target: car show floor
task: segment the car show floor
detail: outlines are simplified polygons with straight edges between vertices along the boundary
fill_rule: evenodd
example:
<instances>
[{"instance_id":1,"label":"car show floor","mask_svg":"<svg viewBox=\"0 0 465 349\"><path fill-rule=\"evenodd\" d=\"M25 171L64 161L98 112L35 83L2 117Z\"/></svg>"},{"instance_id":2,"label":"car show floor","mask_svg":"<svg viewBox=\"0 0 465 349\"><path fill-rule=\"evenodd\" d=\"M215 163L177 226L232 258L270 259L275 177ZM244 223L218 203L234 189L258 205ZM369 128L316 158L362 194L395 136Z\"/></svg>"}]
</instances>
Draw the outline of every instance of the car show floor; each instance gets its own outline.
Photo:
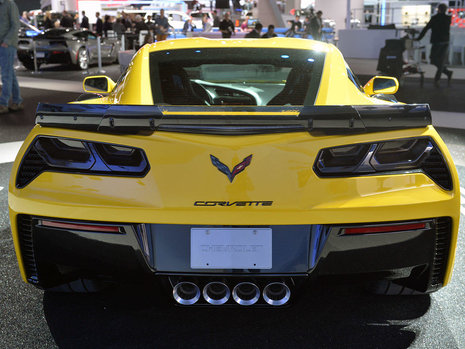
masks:
<instances>
[{"instance_id":1,"label":"car show floor","mask_svg":"<svg viewBox=\"0 0 465 349\"><path fill-rule=\"evenodd\" d=\"M343 280L325 279L307 285L305 293L290 307L279 309L209 307L183 308L165 304L166 300L152 284L124 285L99 294L81 295L44 292L24 283L20 278L8 221L8 184L13 160L22 142L34 124L37 102L67 103L78 97L81 90L82 72L46 66L42 73L34 74L23 71L18 74L25 105L25 110L0 116L0 348L126 348L130 347L165 348L272 348L316 348L320 347L343 348L465 348L465 302L465 178L465 132L457 127L465 126L464 102L465 80L455 80L450 88L446 87L440 92L427 80L423 89L416 88L417 81L409 79L399 92L398 99L404 102L415 103L426 102L431 104L434 115L455 115L456 119L448 128L438 128L456 163L461 183L461 222L454 271L450 285L431 295L403 297L396 296L386 297L371 295L365 291L362 280ZM115 80L119 74L119 66L103 66Z\"/></svg>"}]
</instances>

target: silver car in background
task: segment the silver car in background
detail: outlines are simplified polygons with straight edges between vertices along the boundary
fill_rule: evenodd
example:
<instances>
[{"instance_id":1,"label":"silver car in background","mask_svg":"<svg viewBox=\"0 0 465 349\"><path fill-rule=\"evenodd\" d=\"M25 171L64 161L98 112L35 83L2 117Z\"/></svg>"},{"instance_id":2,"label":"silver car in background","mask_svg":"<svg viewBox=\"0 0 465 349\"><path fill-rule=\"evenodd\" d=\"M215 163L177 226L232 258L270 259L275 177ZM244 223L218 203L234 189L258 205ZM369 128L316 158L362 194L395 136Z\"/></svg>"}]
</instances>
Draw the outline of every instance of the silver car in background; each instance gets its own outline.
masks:
<instances>
[{"instance_id":1,"label":"silver car in background","mask_svg":"<svg viewBox=\"0 0 465 349\"><path fill-rule=\"evenodd\" d=\"M34 55L33 42L35 42L36 48L37 69L42 64L60 63L65 64L72 64L83 70L88 69L89 65L98 62L98 54L97 35L91 31L84 29L56 28L49 29L37 35L31 40L19 40L18 47L18 58L27 69L34 70ZM118 59L118 53L120 49L120 41L116 38L105 38L101 37L101 51L102 63L115 63Z\"/></svg>"}]
</instances>

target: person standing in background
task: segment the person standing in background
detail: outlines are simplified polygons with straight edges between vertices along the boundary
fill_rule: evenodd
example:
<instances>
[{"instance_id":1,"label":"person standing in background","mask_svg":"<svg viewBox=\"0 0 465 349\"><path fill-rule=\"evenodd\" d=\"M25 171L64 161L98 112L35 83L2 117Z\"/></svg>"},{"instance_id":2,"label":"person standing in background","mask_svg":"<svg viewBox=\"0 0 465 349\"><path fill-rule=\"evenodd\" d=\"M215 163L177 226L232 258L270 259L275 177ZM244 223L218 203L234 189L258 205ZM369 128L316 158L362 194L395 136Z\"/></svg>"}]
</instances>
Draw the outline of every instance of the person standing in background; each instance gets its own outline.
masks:
<instances>
[{"instance_id":1,"label":"person standing in background","mask_svg":"<svg viewBox=\"0 0 465 349\"><path fill-rule=\"evenodd\" d=\"M115 23L113 25L113 29L115 33L116 34L118 39L121 39L122 37L122 35L125 31L126 30L124 25L122 23L122 18L117 18Z\"/></svg>"},{"instance_id":2,"label":"person standing in background","mask_svg":"<svg viewBox=\"0 0 465 349\"><path fill-rule=\"evenodd\" d=\"M322 29L323 25L322 18L322 11L318 11L315 16L310 19L310 32L312 36L313 40L321 40L322 34Z\"/></svg>"},{"instance_id":3,"label":"person standing in background","mask_svg":"<svg viewBox=\"0 0 465 349\"><path fill-rule=\"evenodd\" d=\"M135 23L134 30L135 28L135 33L139 35L140 31L148 31L149 29L147 25L144 21L141 15L137 14L135 18Z\"/></svg>"},{"instance_id":4,"label":"person standing in background","mask_svg":"<svg viewBox=\"0 0 465 349\"><path fill-rule=\"evenodd\" d=\"M202 17L202 32L206 33L207 32L211 32L212 28L212 26L210 22L210 18L209 18L207 13L204 13Z\"/></svg>"},{"instance_id":5,"label":"person standing in background","mask_svg":"<svg viewBox=\"0 0 465 349\"><path fill-rule=\"evenodd\" d=\"M310 24L311 22L311 18L310 16L306 16L303 23L303 31L302 38L308 38L309 35L311 35L311 28Z\"/></svg>"},{"instance_id":6,"label":"person standing in background","mask_svg":"<svg viewBox=\"0 0 465 349\"><path fill-rule=\"evenodd\" d=\"M219 27L220 23L220 19L218 15L216 10L214 10L213 13L213 27Z\"/></svg>"},{"instance_id":7,"label":"person standing in background","mask_svg":"<svg viewBox=\"0 0 465 349\"><path fill-rule=\"evenodd\" d=\"M430 56L430 62L438 68L434 78L434 84L436 87L440 87L439 81L442 73L444 73L447 77L449 86L453 72L446 67L446 61L449 49L450 34L451 16L446 14L447 9L447 5L443 4L439 4L437 9L438 13L432 17L420 34L418 38L414 40L420 41L430 28L432 32L430 41L432 45Z\"/></svg>"},{"instance_id":8,"label":"person standing in background","mask_svg":"<svg viewBox=\"0 0 465 349\"><path fill-rule=\"evenodd\" d=\"M260 38L261 31L263 27L262 23L256 22L254 29L245 35L245 38Z\"/></svg>"},{"instance_id":9,"label":"person standing in background","mask_svg":"<svg viewBox=\"0 0 465 349\"><path fill-rule=\"evenodd\" d=\"M302 27L302 23L300 21L300 16L298 15L296 15L294 20L289 21L290 25L291 25L289 29L285 32L285 36L288 37L294 37L298 31L300 31Z\"/></svg>"},{"instance_id":10,"label":"person standing in background","mask_svg":"<svg viewBox=\"0 0 465 349\"><path fill-rule=\"evenodd\" d=\"M30 24L30 19L29 19L27 11L23 11L21 18L22 21L28 24Z\"/></svg>"},{"instance_id":11,"label":"person standing in background","mask_svg":"<svg viewBox=\"0 0 465 349\"><path fill-rule=\"evenodd\" d=\"M189 19L185 21L183 28L182 33L187 36L188 32L194 32L194 31L196 28L195 24L193 24L193 22L192 17L189 17Z\"/></svg>"},{"instance_id":12,"label":"person standing in background","mask_svg":"<svg viewBox=\"0 0 465 349\"><path fill-rule=\"evenodd\" d=\"M2 85L2 92L0 96L0 114L4 114L10 111L18 111L24 109L17 80L14 69L14 60L17 52L19 23L19 11L14 1L10 0L0 0L0 66ZM11 97L12 105L8 106Z\"/></svg>"},{"instance_id":13,"label":"person standing in background","mask_svg":"<svg viewBox=\"0 0 465 349\"><path fill-rule=\"evenodd\" d=\"M45 30L49 29L54 28L54 24L52 20L51 13L50 11L46 11L44 24L44 28Z\"/></svg>"},{"instance_id":14,"label":"person standing in background","mask_svg":"<svg viewBox=\"0 0 465 349\"><path fill-rule=\"evenodd\" d=\"M87 16L85 15L85 11L82 11L82 20L80 26L80 28L84 28L89 29L89 20Z\"/></svg>"},{"instance_id":15,"label":"person standing in background","mask_svg":"<svg viewBox=\"0 0 465 349\"><path fill-rule=\"evenodd\" d=\"M123 11L122 14L122 23L125 27L125 31L132 31L132 22L128 14Z\"/></svg>"},{"instance_id":16,"label":"person standing in background","mask_svg":"<svg viewBox=\"0 0 465 349\"><path fill-rule=\"evenodd\" d=\"M113 30L113 24L110 19L110 17L109 15L105 15L103 25L103 29L104 37L107 38L108 36L108 32L109 30Z\"/></svg>"},{"instance_id":17,"label":"person standing in background","mask_svg":"<svg viewBox=\"0 0 465 349\"><path fill-rule=\"evenodd\" d=\"M73 22L73 18L71 17L67 11L63 11L62 16L60 23L60 26L64 28L73 28L74 24Z\"/></svg>"},{"instance_id":18,"label":"person standing in background","mask_svg":"<svg viewBox=\"0 0 465 349\"><path fill-rule=\"evenodd\" d=\"M220 30L222 34L222 38L231 38L231 37L234 32L235 28L233 22L231 21L229 12L226 12L224 15L224 19L220 22L219 29Z\"/></svg>"},{"instance_id":19,"label":"person standing in background","mask_svg":"<svg viewBox=\"0 0 465 349\"><path fill-rule=\"evenodd\" d=\"M147 26L149 31L153 31L153 30L155 26L154 27L154 22L152 21L152 17L151 15L147 15L147 19L145 23L146 23Z\"/></svg>"},{"instance_id":20,"label":"person standing in background","mask_svg":"<svg viewBox=\"0 0 465 349\"><path fill-rule=\"evenodd\" d=\"M167 39L169 26L170 26L168 20L164 15L164 9L160 9L160 15L156 18L155 22L157 27L157 41L162 41Z\"/></svg>"},{"instance_id":21,"label":"person standing in background","mask_svg":"<svg viewBox=\"0 0 465 349\"><path fill-rule=\"evenodd\" d=\"M263 38L270 38L277 37L277 35L274 31L275 27L273 24L271 24L268 26L268 30L267 33L263 34L262 37Z\"/></svg>"},{"instance_id":22,"label":"person standing in background","mask_svg":"<svg viewBox=\"0 0 465 349\"><path fill-rule=\"evenodd\" d=\"M100 17L100 13L98 12L96 12L96 19L97 17L96 24L96 32L98 36L102 36L103 28L103 23Z\"/></svg>"}]
</instances>

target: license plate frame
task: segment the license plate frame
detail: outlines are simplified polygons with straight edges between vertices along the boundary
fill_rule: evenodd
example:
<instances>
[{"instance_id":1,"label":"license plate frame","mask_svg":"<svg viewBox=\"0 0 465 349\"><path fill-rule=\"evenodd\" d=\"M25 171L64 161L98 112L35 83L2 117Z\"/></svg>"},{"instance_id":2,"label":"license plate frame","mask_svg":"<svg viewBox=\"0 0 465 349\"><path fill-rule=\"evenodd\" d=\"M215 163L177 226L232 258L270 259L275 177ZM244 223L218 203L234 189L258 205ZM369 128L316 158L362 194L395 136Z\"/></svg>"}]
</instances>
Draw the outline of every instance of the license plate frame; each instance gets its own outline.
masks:
<instances>
[{"instance_id":1,"label":"license plate frame","mask_svg":"<svg viewBox=\"0 0 465 349\"><path fill-rule=\"evenodd\" d=\"M193 269L272 269L272 228L191 228L190 255L190 267Z\"/></svg>"}]
</instances>

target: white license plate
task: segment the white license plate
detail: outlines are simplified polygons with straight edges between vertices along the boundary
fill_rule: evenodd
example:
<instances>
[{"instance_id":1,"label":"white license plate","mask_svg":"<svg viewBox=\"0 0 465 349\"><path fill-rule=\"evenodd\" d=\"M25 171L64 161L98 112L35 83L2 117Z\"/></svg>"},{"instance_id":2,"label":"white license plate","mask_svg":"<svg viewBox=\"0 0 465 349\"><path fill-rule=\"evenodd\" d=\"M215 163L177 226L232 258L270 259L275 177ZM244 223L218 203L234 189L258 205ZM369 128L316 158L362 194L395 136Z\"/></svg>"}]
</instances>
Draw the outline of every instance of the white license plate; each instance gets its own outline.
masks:
<instances>
[{"instance_id":1,"label":"white license plate","mask_svg":"<svg viewBox=\"0 0 465 349\"><path fill-rule=\"evenodd\" d=\"M45 56L45 52L36 52L36 57L39 58L44 58Z\"/></svg>"},{"instance_id":2,"label":"white license plate","mask_svg":"<svg viewBox=\"0 0 465 349\"><path fill-rule=\"evenodd\" d=\"M191 228L191 257L190 264L193 269L272 269L272 232L271 228Z\"/></svg>"}]
</instances>

